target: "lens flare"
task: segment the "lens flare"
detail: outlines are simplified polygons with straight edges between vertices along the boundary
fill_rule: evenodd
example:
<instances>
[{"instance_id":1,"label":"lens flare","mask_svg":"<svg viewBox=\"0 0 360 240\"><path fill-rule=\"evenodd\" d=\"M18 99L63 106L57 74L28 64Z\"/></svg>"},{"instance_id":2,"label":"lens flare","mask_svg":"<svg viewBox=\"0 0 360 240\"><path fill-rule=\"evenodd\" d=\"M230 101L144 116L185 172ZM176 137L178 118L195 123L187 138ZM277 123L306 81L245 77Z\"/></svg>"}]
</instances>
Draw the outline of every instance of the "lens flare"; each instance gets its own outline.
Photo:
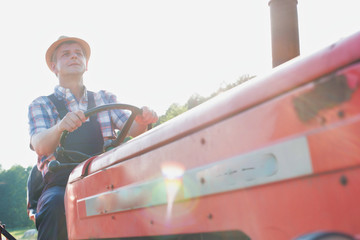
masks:
<instances>
[{"instance_id":1,"label":"lens flare","mask_svg":"<svg viewBox=\"0 0 360 240\"><path fill-rule=\"evenodd\" d=\"M166 217L168 221L171 218L172 208L180 189L181 189L182 185L182 178L185 170L184 166L176 162L167 162L163 164L162 163L161 169L165 182L167 197L167 206Z\"/></svg>"}]
</instances>

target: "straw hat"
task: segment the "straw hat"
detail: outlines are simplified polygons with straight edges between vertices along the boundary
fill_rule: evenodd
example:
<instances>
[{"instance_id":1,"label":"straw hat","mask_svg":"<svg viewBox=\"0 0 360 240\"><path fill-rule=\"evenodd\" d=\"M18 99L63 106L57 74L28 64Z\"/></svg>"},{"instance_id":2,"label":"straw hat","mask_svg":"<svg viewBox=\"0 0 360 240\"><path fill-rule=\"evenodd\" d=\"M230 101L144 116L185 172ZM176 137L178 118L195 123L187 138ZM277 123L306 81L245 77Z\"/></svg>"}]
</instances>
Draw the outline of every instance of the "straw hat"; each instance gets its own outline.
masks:
<instances>
[{"instance_id":1,"label":"straw hat","mask_svg":"<svg viewBox=\"0 0 360 240\"><path fill-rule=\"evenodd\" d=\"M85 52L85 56L88 62L91 52L89 44L85 41L79 38L74 37L60 36L57 41L54 42L48 49L46 53L46 62L48 66L50 69L51 71L51 64L53 55L55 51L59 46L61 44L68 41L74 41L80 44L82 48Z\"/></svg>"}]
</instances>

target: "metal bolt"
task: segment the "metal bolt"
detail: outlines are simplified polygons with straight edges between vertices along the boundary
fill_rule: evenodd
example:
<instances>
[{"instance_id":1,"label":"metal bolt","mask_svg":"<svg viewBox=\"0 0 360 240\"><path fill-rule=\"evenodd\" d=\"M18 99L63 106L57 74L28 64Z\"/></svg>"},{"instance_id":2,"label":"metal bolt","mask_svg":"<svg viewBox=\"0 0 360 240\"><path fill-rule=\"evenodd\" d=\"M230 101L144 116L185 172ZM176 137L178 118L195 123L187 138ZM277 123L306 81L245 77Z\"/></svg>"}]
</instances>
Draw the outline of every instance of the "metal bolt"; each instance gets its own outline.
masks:
<instances>
[{"instance_id":1,"label":"metal bolt","mask_svg":"<svg viewBox=\"0 0 360 240\"><path fill-rule=\"evenodd\" d=\"M326 123L326 118L321 116L321 118L320 116L318 120L321 125L327 124Z\"/></svg>"},{"instance_id":2,"label":"metal bolt","mask_svg":"<svg viewBox=\"0 0 360 240\"><path fill-rule=\"evenodd\" d=\"M343 110L339 110L338 113L338 117L340 118L344 118L345 116L345 112Z\"/></svg>"},{"instance_id":3,"label":"metal bolt","mask_svg":"<svg viewBox=\"0 0 360 240\"><path fill-rule=\"evenodd\" d=\"M348 180L346 176L344 175L343 174L340 178L340 184L344 186L346 186L348 184Z\"/></svg>"}]
</instances>

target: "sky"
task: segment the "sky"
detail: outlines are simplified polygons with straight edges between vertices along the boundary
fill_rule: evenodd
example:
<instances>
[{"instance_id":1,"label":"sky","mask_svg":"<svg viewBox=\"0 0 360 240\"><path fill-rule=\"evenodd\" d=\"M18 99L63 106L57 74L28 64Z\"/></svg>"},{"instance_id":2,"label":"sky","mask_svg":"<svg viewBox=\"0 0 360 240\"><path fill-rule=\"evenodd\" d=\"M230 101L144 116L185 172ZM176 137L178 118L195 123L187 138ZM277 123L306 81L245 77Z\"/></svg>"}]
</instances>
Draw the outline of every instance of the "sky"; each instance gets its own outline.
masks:
<instances>
[{"instance_id":1,"label":"sky","mask_svg":"<svg viewBox=\"0 0 360 240\"><path fill-rule=\"evenodd\" d=\"M2 169L9 169L12 165L31 166L36 163L36 154L29 149L28 116L28 105L38 96L51 94L57 82L57 78L47 67L45 60L45 51L61 35L80 37L90 44L92 52L84 82L88 89L95 91L105 89L117 95L120 102L139 106L148 106L155 110L159 116L164 114L169 106L173 103L185 104L191 95L196 93L205 97L216 91L222 85L234 82L244 75L252 75L261 76L272 69L271 48L270 11L267 0L98 0L64 0L60 1L46 0L0 0L0 21L1 27L0 48L0 77L3 88L0 98L2 103L0 148L2 155L0 162ZM299 22L300 55L308 55L360 30L359 0L298 0L297 6Z\"/></svg>"}]
</instances>

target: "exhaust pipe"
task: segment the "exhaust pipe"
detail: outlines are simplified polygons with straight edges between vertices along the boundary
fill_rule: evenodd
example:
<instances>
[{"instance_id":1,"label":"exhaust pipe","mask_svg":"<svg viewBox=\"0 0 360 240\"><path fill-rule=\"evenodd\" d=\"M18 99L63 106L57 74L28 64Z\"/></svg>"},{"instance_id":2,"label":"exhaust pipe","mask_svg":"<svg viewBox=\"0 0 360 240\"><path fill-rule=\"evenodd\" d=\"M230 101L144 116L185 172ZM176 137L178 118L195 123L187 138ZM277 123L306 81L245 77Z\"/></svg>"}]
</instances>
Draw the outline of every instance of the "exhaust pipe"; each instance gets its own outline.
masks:
<instances>
[{"instance_id":1,"label":"exhaust pipe","mask_svg":"<svg viewBox=\"0 0 360 240\"><path fill-rule=\"evenodd\" d=\"M298 22L297 7L298 0L270 0L268 4L270 8L271 26L272 52L272 62L273 68L299 55L300 54Z\"/></svg>"}]
</instances>

